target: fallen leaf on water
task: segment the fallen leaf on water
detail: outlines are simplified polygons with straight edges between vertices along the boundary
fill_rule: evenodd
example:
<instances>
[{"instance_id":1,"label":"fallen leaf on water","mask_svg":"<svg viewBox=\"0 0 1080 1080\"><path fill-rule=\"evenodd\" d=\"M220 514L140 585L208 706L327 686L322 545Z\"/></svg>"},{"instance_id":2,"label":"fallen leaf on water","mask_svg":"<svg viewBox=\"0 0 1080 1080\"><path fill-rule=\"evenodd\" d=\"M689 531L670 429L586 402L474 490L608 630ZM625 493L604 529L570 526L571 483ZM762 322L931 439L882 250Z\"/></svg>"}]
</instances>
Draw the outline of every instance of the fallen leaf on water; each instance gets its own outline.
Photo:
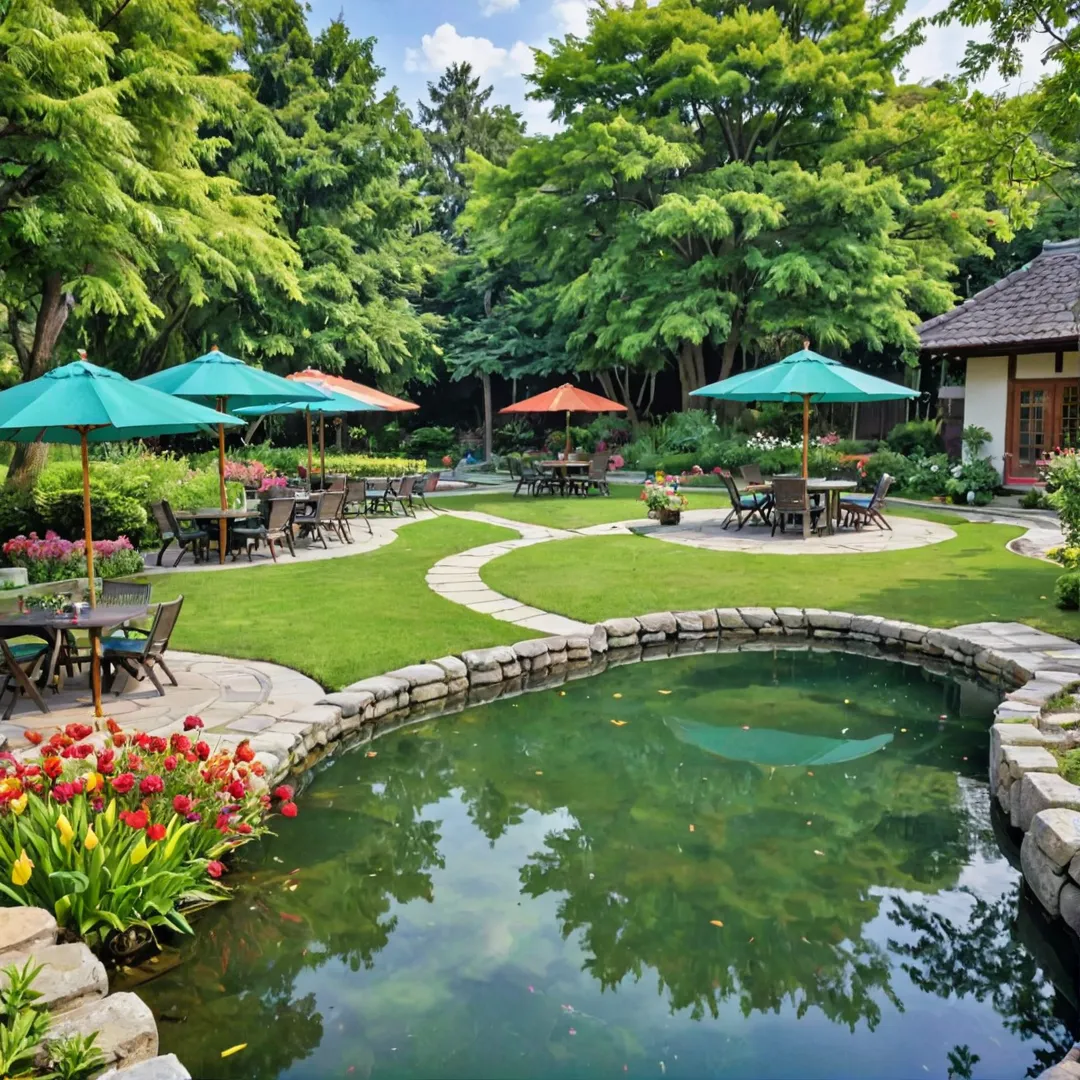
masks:
<instances>
[{"instance_id":1,"label":"fallen leaf on water","mask_svg":"<svg viewBox=\"0 0 1080 1080\"><path fill-rule=\"evenodd\" d=\"M558 693L559 696L566 696L566 692L564 690L560 690Z\"/></svg>"},{"instance_id":2,"label":"fallen leaf on water","mask_svg":"<svg viewBox=\"0 0 1080 1080\"><path fill-rule=\"evenodd\" d=\"M669 695L673 692L670 690L662 689L657 692L662 695Z\"/></svg>"},{"instance_id":3,"label":"fallen leaf on water","mask_svg":"<svg viewBox=\"0 0 1080 1080\"><path fill-rule=\"evenodd\" d=\"M536 770L535 775L539 776L543 776L543 771L540 770Z\"/></svg>"},{"instance_id":4,"label":"fallen leaf on water","mask_svg":"<svg viewBox=\"0 0 1080 1080\"><path fill-rule=\"evenodd\" d=\"M946 714L942 714L938 716L940 721L944 721L948 719L947 715Z\"/></svg>"},{"instance_id":5,"label":"fallen leaf on water","mask_svg":"<svg viewBox=\"0 0 1080 1080\"><path fill-rule=\"evenodd\" d=\"M750 729L749 725L742 725L742 730L750 730Z\"/></svg>"},{"instance_id":6,"label":"fallen leaf on water","mask_svg":"<svg viewBox=\"0 0 1080 1080\"><path fill-rule=\"evenodd\" d=\"M533 985L528 985L527 989L529 993L534 993L535 991Z\"/></svg>"},{"instance_id":7,"label":"fallen leaf on water","mask_svg":"<svg viewBox=\"0 0 1080 1080\"><path fill-rule=\"evenodd\" d=\"M843 703L848 706L851 702L850 701L850 699L845 698Z\"/></svg>"},{"instance_id":8,"label":"fallen leaf on water","mask_svg":"<svg viewBox=\"0 0 1080 1080\"><path fill-rule=\"evenodd\" d=\"M807 775L813 777L815 773L811 770L807 770Z\"/></svg>"},{"instance_id":9,"label":"fallen leaf on water","mask_svg":"<svg viewBox=\"0 0 1080 1080\"><path fill-rule=\"evenodd\" d=\"M226 1058L246 1048L247 1043L240 1043L242 1044L237 1044L221 1052L221 1058Z\"/></svg>"},{"instance_id":10,"label":"fallen leaf on water","mask_svg":"<svg viewBox=\"0 0 1080 1080\"><path fill-rule=\"evenodd\" d=\"M576 1029L572 1027L571 1026L568 1030L568 1035L573 1036L577 1034Z\"/></svg>"},{"instance_id":11,"label":"fallen leaf on water","mask_svg":"<svg viewBox=\"0 0 1080 1080\"><path fill-rule=\"evenodd\" d=\"M621 699L623 695L622 694L622 693L617 692L612 694L613 698L617 699Z\"/></svg>"},{"instance_id":12,"label":"fallen leaf on water","mask_svg":"<svg viewBox=\"0 0 1080 1080\"><path fill-rule=\"evenodd\" d=\"M748 941L748 943L753 943L755 939L753 936L751 936Z\"/></svg>"},{"instance_id":13,"label":"fallen leaf on water","mask_svg":"<svg viewBox=\"0 0 1080 1080\"><path fill-rule=\"evenodd\" d=\"M812 820L807 820L806 823L807 826L811 826L812 824Z\"/></svg>"},{"instance_id":14,"label":"fallen leaf on water","mask_svg":"<svg viewBox=\"0 0 1080 1080\"><path fill-rule=\"evenodd\" d=\"M366 751L365 757L369 758L373 758L377 756L377 751Z\"/></svg>"},{"instance_id":15,"label":"fallen leaf on water","mask_svg":"<svg viewBox=\"0 0 1080 1080\"><path fill-rule=\"evenodd\" d=\"M710 925L721 927L725 926L721 920L713 919L715 920L710 920Z\"/></svg>"},{"instance_id":16,"label":"fallen leaf on water","mask_svg":"<svg viewBox=\"0 0 1080 1080\"><path fill-rule=\"evenodd\" d=\"M299 924L303 924L303 918L295 914L283 912L280 913L282 919Z\"/></svg>"},{"instance_id":17,"label":"fallen leaf on water","mask_svg":"<svg viewBox=\"0 0 1080 1080\"><path fill-rule=\"evenodd\" d=\"M611 719L611 724L618 727L625 726L627 723L627 721L616 719Z\"/></svg>"},{"instance_id":18,"label":"fallen leaf on water","mask_svg":"<svg viewBox=\"0 0 1080 1080\"><path fill-rule=\"evenodd\" d=\"M351 1074L355 1072L355 1065L352 1065L346 1070L347 1074Z\"/></svg>"},{"instance_id":19,"label":"fallen leaf on water","mask_svg":"<svg viewBox=\"0 0 1080 1080\"><path fill-rule=\"evenodd\" d=\"M1047 596L1043 595L1039 597L1042 600L1046 600L1047 598Z\"/></svg>"},{"instance_id":20,"label":"fallen leaf on water","mask_svg":"<svg viewBox=\"0 0 1080 1080\"><path fill-rule=\"evenodd\" d=\"M825 853L823 851L815 849L814 854L818 856L824 856Z\"/></svg>"},{"instance_id":21,"label":"fallen leaf on water","mask_svg":"<svg viewBox=\"0 0 1080 1080\"><path fill-rule=\"evenodd\" d=\"M804 936L800 938L803 943L810 944L810 941Z\"/></svg>"},{"instance_id":22,"label":"fallen leaf on water","mask_svg":"<svg viewBox=\"0 0 1080 1080\"><path fill-rule=\"evenodd\" d=\"M689 830L692 834L695 830L695 825L690 823L689 828Z\"/></svg>"},{"instance_id":23,"label":"fallen leaf on water","mask_svg":"<svg viewBox=\"0 0 1080 1080\"><path fill-rule=\"evenodd\" d=\"M293 884L288 887L288 891L293 892L291 891L296 891L297 887L298 889L298 884Z\"/></svg>"},{"instance_id":24,"label":"fallen leaf on water","mask_svg":"<svg viewBox=\"0 0 1080 1080\"><path fill-rule=\"evenodd\" d=\"M850 730L848 727L844 727L846 728L842 729L841 734L845 734Z\"/></svg>"},{"instance_id":25,"label":"fallen leaf on water","mask_svg":"<svg viewBox=\"0 0 1080 1080\"><path fill-rule=\"evenodd\" d=\"M901 733L906 733L907 731L908 730L904 727L903 726L900 730Z\"/></svg>"}]
</instances>

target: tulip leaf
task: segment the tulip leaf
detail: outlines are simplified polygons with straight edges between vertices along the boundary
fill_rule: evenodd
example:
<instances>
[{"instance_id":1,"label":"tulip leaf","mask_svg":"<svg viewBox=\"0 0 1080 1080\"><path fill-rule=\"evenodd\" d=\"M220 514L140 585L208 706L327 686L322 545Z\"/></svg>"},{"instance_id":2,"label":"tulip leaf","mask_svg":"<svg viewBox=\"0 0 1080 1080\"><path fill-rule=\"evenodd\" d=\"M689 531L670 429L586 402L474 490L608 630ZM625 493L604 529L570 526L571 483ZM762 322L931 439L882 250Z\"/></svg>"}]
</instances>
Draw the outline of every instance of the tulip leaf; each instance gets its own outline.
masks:
<instances>
[{"instance_id":1,"label":"tulip leaf","mask_svg":"<svg viewBox=\"0 0 1080 1080\"><path fill-rule=\"evenodd\" d=\"M80 894L88 889L90 882L86 874L78 871L54 871L48 875L49 881L64 890L64 894Z\"/></svg>"}]
</instances>

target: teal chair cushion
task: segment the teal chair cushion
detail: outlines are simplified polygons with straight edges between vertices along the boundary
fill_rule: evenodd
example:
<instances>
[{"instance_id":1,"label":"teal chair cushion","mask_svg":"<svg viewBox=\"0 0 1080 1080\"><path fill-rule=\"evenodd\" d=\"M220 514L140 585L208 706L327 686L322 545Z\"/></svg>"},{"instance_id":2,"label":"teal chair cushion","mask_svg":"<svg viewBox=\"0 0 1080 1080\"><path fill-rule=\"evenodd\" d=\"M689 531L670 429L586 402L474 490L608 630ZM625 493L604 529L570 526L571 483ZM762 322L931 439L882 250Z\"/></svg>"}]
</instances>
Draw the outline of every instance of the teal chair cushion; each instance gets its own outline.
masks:
<instances>
[{"instance_id":1,"label":"teal chair cushion","mask_svg":"<svg viewBox=\"0 0 1080 1080\"><path fill-rule=\"evenodd\" d=\"M103 640L102 644L104 653L113 653L139 655L145 651L147 639L145 637L133 638L118 636L110 636Z\"/></svg>"},{"instance_id":2,"label":"teal chair cushion","mask_svg":"<svg viewBox=\"0 0 1080 1080\"><path fill-rule=\"evenodd\" d=\"M21 662L26 662L32 660L43 652L47 650L48 646L43 643L37 643L30 642L26 643L9 643L9 648L16 661Z\"/></svg>"},{"instance_id":3,"label":"teal chair cushion","mask_svg":"<svg viewBox=\"0 0 1080 1080\"><path fill-rule=\"evenodd\" d=\"M740 495L740 501L741 507L745 509L753 509L760 504L759 503L755 496L749 495Z\"/></svg>"},{"instance_id":4,"label":"teal chair cushion","mask_svg":"<svg viewBox=\"0 0 1080 1080\"><path fill-rule=\"evenodd\" d=\"M872 495L856 495L846 495L842 496L843 501L856 504L860 506L867 507L869 506L872 500Z\"/></svg>"}]
</instances>

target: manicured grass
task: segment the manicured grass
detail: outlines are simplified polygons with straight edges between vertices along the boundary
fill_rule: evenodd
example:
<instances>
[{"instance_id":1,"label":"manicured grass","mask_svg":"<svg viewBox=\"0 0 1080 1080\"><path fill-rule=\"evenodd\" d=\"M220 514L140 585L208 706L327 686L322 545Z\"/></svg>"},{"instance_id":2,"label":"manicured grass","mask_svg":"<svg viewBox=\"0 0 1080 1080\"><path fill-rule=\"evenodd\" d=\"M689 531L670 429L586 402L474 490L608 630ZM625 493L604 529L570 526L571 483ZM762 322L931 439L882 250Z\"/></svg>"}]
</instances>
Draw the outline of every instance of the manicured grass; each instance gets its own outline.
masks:
<instances>
[{"instance_id":1,"label":"manicured grass","mask_svg":"<svg viewBox=\"0 0 1080 1080\"><path fill-rule=\"evenodd\" d=\"M809 606L883 615L940 627L986 620L1022 621L1071 638L1080 638L1080 614L1060 611L1053 604L1053 584L1061 571L1052 565L1005 551L1004 544L1022 533L1020 528L947 519L957 533L957 539L918 549L863 555L809 556L750 555L699 550L638 536L592 537L554 542L517 550L486 565L481 574L487 584L524 602L588 622L654 611L723 606Z\"/></svg>"},{"instance_id":2,"label":"manicured grass","mask_svg":"<svg viewBox=\"0 0 1080 1080\"><path fill-rule=\"evenodd\" d=\"M425 573L438 559L477 545L515 537L506 529L479 523L443 518L404 527L392 543L371 553L325 561L203 573L186 573L154 578L154 600L169 599L183 592L186 602L172 643L178 649L273 661L304 671L328 688L336 689L350 682L408 664L469 648L485 647L531 636L529 632L472 612L433 594L425 583Z\"/></svg>"},{"instance_id":3,"label":"manicured grass","mask_svg":"<svg viewBox=\"0 0 1080 1080\"><path fill-rule=\"evenodd\" d=\"M587 498L571 497L514 495L508 491L485 494L445 496L436 500L436 504L449 510L479 511L521 522L566 529L575 529L595 525L646 517L646 509L640 500L641 488L636 485L612 485L610 497L591 496ZM731 505L725 494L687 491L690 509L720 509Z\"/></svg>"}]
</instances>

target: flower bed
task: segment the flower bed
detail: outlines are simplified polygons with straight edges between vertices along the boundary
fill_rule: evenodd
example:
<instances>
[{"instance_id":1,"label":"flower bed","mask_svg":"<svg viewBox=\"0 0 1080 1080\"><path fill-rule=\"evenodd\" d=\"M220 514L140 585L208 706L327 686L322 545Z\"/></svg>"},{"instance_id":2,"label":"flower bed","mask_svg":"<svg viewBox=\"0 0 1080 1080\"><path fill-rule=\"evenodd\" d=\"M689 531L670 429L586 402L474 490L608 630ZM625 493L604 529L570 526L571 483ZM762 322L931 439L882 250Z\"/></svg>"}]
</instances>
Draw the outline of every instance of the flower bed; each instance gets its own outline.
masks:
<instances>
[{"instance_id":1,"label":"flower bed","mask_svg":"<svg viewBox=\"0 0 1080 1080\"><path fill-rule=\"evenodd\" d=\"M107 735L77 722L45 739L39 731L29 731L26 738L40 745L39 759L28 763L0 753L0 857L4 871L0 886L0 903L47 908L64 930L99 946L114 934L140 928L152 934L159 926L190 933L184 909L226 899L229 891L219 882L226 868L222 860L237 847L264 834L273 804L284 818L297 816L291 788L282 785L270 793L263 769L246 740L233 751L215 751L197 735L203 722L193 715L184 721L185 733L168 738L126 732L113 720L106 721Z\"/></svg>"},{"instance_id":2,"label":"flower bed","mask_svg":"<svg viewBox=\"0 0 1080 1080\"><path fill-rule=\"evenodd\" d=\"M29 584L37 584L87 576L87 564L84 540L70 541L62 539L55 532L47 531L42 539L33 531L27 536L19 535L3 544L2 550L7 566L26 568ZM94 541L93 547L96 575L104 579L120 577L137 573L143 569L143 559L125 536L115 539Z\"/></svg>"}]
</instances>

